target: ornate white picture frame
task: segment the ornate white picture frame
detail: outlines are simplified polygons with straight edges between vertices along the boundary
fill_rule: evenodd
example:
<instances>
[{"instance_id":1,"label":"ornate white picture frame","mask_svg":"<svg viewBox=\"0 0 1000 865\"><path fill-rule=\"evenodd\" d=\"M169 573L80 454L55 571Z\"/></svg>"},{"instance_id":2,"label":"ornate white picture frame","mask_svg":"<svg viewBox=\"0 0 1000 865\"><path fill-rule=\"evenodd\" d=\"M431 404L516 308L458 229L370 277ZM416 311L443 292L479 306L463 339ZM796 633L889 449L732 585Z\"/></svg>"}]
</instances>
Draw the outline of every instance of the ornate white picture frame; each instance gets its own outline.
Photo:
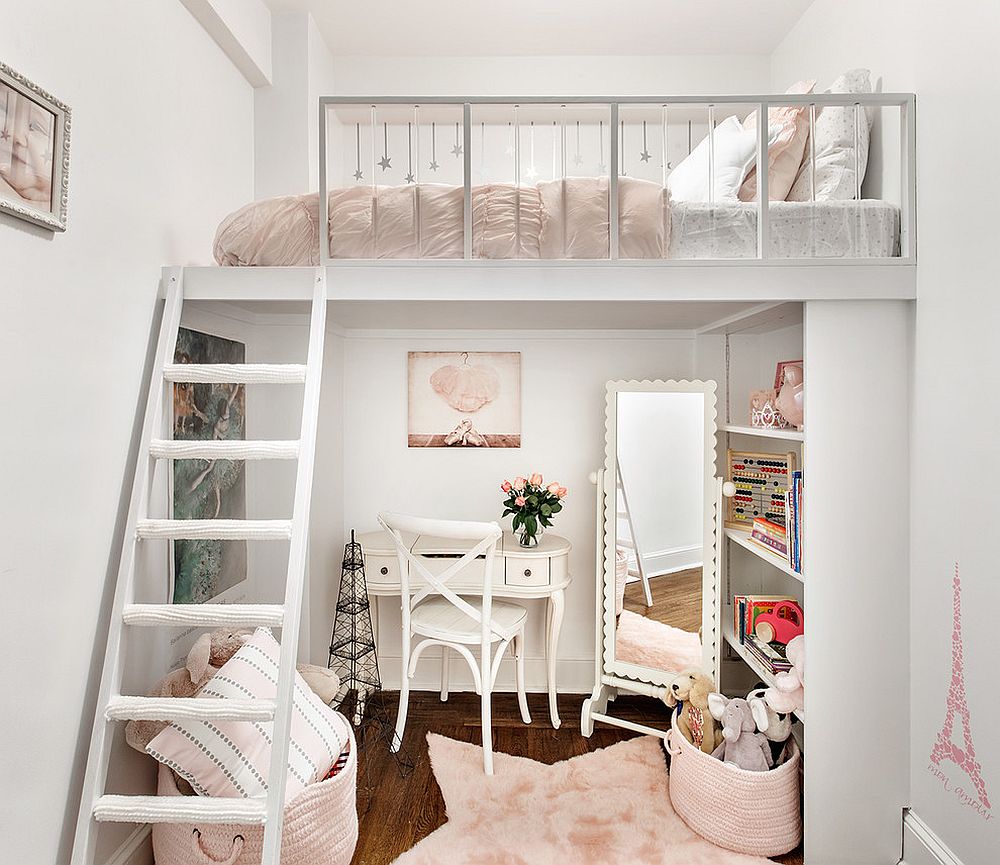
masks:
<instances>
[{"instance_id":1,"label":"ornate white picture frame","mask_svg":"<svg viewBox=\"0 0 1000 865\"><path fill-rule=\"evenodd\" d=\"M0 62L0 211L54 231L65 231L67 220L71 113L70 108L21 74Z\"/></svg>"}]
</instances>

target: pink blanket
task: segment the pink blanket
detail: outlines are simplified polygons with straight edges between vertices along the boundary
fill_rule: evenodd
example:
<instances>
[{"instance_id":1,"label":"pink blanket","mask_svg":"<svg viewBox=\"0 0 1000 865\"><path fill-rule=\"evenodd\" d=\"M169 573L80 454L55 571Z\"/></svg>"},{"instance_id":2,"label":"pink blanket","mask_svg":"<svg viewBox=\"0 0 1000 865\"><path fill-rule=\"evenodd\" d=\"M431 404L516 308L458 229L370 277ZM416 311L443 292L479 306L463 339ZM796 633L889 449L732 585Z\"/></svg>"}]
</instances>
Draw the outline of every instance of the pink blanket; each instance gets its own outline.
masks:
<instances>
[{"instance_id":1,"label":"pink blanket","mask_svg":"<svg viewBox=\"0 0 1000 865\"><path fill-rule=\"evenodd\" d=\"M473 231L473 257L491 259L602 259L609 255L608 178L569 178L526 187L494 183L472 188ZM463 257L464 197L463 188L434 184L423 184L400 187L353 187L334 190L329 193L329 233L331 257L346 259L446 259ZM221 266L298 266L319 264L319 215L317 194L278 197L248 204L224 219L215 236L214 257ZM660 185L630 178L620 178L619 242L621 258L663 258L668 247L670 219L667 195Z\"/></svg>"}]
</instances>

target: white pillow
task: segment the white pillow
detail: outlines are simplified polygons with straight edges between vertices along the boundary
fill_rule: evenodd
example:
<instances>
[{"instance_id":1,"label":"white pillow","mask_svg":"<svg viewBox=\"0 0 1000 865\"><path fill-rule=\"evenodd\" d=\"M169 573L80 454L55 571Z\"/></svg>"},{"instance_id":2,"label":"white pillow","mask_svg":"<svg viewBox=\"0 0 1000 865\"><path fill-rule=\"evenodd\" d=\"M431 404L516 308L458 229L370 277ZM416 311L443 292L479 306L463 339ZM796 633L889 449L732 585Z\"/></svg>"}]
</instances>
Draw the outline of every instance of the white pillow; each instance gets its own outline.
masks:
<instances>
[{"instance_id":1,"label":"white pillow","mask_svg":"<svg viewBox=\"0 0 1000 865\"><path fill-rule=\"evenodd\" d=\"M173 722L149 742L146 751L185 778L199 795L246 798L266 795L273 727L271 722L185 720ZM322 703L296 671L295 678L285 802L289 801L307 786L325 777L349 743L348 722L339 713ZM203 688L197 697L229 699L274 699L276 695L279 651L279 645L267 628L259 628Z\"/></svg>"},{"instance_id":2,"label":"white pillow","mask_svg":"<svg viewBox=\"0 0 1000 865\"><path fill-rule=\"evenodd\" d=\"M787 196L786 201L811 201L811 187L810 152L815 150L815 200L850 200L855 198L855 106L826 106L816 113L814 125L815 144L807 142L798 175ZM855 69L840 75L825 93L872 93L869 69ZM857 129L859 184L864 179L868 158L870 130L874 112L870 107L859 112L860 122Z\"/></svg>"},{"instance_id":3,"label":"white pillow","mask_svg":"<svg viewBox=\"0 0 1000 865\"><path fill-rule=\"evenodd\" d=\"M735 201L740 187L750 168L756 163L757 129L745 129L738 117L734 115L727 118L716 127L711 137L714 141L714 197L710 196L709 167L710 136L706 136L683 161L674 168L667 179L667 188L673 201L684 202ZM769 138L774 138L779 130L769 128Z\"/></svg>"}]
</instances>

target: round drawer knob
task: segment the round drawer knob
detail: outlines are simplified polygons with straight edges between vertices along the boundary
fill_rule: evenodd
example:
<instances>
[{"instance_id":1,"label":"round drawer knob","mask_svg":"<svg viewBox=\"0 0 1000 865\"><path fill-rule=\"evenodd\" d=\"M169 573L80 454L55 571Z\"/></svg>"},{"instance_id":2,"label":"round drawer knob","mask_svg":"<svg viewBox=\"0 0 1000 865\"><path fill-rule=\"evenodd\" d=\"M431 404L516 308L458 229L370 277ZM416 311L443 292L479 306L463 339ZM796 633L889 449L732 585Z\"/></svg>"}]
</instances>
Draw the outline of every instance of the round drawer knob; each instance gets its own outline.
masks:
<instances>
[{"instance_id":1,"label":"round drawer knob","mask_svg":"<svg viewBox=\"0 0 1000 865\"><path fill-rule=\"evenodd\" d=\"M383 575L387 575L388 573L388 568L384 566L380 569L380 573Z\"/></svg>"},{"instance_id":2,"label":"round drawer knob","mask_svg":"<svg viewBox=\"0 0 1000 865\"><path fill-rule=\"evenodd\" d=\"M531 569L525 569L524 572L524 576L527 577L531 577L532 573Z\"/></svg>"}]
</instances>

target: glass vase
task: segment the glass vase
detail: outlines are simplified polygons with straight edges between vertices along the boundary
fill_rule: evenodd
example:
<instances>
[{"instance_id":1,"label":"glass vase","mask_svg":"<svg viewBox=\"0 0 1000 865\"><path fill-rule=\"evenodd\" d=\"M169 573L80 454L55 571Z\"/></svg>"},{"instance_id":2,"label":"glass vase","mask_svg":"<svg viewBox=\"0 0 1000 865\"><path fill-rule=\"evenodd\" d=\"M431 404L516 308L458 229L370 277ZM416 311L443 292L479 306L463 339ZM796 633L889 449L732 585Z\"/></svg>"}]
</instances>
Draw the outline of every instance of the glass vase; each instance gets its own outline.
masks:
<instances>
[{"instance_id":1,"label":"glass vase","mask_svg":"<svg viewBox=\"0 0 1000 865\"><path fill-rule=\"evenodd\" d=\"M526 529L522 528L519 532L518 536L519 546L529 548L538 546L540 536L543 532L543 527L539 525L533 534L529 533Z\"/></svg>"}]
</instances>

